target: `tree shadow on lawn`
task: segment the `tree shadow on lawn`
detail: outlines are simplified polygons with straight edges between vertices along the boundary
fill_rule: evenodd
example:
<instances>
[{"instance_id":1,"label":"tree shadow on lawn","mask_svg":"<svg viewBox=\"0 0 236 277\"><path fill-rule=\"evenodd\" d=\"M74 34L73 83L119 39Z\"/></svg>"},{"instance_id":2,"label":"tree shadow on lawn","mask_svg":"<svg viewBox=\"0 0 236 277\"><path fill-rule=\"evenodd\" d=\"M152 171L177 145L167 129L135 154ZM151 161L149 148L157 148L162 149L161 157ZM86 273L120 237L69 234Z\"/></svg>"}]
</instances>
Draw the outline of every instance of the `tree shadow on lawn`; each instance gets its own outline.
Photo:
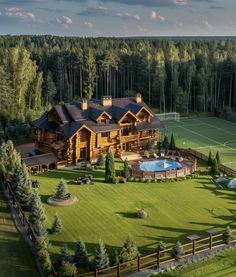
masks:
<instances>
[{"instance_id":1,"label":"tree shadow on lawn","mask_svg":"<svg viewBox=\"0 0 236 277\"><path fill-rule=\"evenodd\" d=\"M137 214L136 212L116 212L116 214L126 218L138 219Z\"/></svg>"}]
</instances>

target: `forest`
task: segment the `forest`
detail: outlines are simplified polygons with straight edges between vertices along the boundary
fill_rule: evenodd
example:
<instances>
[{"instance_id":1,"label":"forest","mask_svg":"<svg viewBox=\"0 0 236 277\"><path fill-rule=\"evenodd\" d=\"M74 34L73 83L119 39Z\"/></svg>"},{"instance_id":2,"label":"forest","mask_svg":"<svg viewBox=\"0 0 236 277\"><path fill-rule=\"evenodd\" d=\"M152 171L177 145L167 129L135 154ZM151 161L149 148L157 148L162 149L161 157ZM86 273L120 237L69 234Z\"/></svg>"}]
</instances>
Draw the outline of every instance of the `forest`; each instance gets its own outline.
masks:
<instances>
[{"instance_id":1,"label":"forest","mask_svg":"<svg viewBox=\"0 0 236 277\"><path fill-rule=\"evenodd\" d=\"M23 117L33 119L56 103L70 102L84 97L89 98L99 98L103 95L112 95L112 97L119 97L132 96L138 92L142 93L144 100L158 112L168 112L175 111L183 113L221 111L225 109L236 111L236 40L211 39L207 40L196 39L186 40L143 38L89 38L46 36L10 36L0 36L0 117L15 120Z\"/></svg>"}]
</instances>

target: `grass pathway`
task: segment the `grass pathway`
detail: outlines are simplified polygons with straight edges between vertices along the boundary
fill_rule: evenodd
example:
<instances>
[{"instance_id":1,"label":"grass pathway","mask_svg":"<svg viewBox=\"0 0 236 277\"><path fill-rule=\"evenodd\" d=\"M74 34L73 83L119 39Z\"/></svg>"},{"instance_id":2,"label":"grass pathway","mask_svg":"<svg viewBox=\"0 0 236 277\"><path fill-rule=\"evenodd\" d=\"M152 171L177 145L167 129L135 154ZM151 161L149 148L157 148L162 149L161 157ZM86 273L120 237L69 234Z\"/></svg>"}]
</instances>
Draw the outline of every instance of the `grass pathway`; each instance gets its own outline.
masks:
<instances>
[{"instance_id":1,"label":"grass pathway","mask_svg":"<svg viewBox=\"0 0 236 277\"><path fill-rule=\"evenodd\" d=\"M6 202L3 196L3 192L0 190L0 277L17 277L21 276L26 277L35 277L39 276L35 265L34 260L29 248L25 242L23 238L17 229L12 218L10 211L7 206Z\"/></svg>"}]
</instances>

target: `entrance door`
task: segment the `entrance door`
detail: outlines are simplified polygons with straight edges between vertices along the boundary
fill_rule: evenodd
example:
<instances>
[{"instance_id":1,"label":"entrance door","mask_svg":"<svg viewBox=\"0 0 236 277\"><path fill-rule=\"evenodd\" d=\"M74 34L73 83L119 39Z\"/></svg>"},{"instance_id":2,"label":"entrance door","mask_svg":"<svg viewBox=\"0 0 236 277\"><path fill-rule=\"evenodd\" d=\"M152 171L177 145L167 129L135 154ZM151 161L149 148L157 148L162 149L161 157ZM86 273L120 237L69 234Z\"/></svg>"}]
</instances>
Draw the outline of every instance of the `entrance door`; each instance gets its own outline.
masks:
<instances>
[{"instance_id":1,"label":"entrance door","mask_svg":"<svg viewBox=\"0 0 236 277\"><path fill-rule=\"evenodd\" d=\"M125 142L127 143L123 144L123 147L124 151L129 152L127 151L131 151L131 143L129 142Z\"/></svg>"},{"instance_id":2,"label":"entrance door","mask_svg":"<svg viewBox=\"0 0 236 277\"><path fill-rule=\"evenodd\" d=\"M80 151L80 159L82 159L86 160L87 158L87 148L81 148Z\"/></svg>"}]
</instances>

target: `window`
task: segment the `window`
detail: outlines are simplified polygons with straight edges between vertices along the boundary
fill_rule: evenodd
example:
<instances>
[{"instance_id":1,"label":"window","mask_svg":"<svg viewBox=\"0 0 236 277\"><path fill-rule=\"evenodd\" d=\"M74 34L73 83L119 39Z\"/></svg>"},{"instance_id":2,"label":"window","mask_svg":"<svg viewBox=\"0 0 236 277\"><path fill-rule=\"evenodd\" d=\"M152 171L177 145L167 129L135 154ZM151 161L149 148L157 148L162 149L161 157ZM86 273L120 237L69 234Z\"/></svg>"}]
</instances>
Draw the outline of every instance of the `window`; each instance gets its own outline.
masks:
<instances>
[{"instance_id":1,"label":"window","mask_svg":"<svg viewBox=\"0 0 236 277\"><path fill-rule=\"evenodd\" d=\"M101 135L102 138L109 138L110 134L109 132L102 132Z\"/></svg>"},{"instance_id":2,"label":"window","mask_svg":"<svg viewBox=\"0 0 236 277\"><path fill-rule=\"evenodd\" d=\"M133 130L133 126L123 126L121 131L122 135L123 136L127 136L131 134L132 134Z\"/></svg>"}]
</instances>

